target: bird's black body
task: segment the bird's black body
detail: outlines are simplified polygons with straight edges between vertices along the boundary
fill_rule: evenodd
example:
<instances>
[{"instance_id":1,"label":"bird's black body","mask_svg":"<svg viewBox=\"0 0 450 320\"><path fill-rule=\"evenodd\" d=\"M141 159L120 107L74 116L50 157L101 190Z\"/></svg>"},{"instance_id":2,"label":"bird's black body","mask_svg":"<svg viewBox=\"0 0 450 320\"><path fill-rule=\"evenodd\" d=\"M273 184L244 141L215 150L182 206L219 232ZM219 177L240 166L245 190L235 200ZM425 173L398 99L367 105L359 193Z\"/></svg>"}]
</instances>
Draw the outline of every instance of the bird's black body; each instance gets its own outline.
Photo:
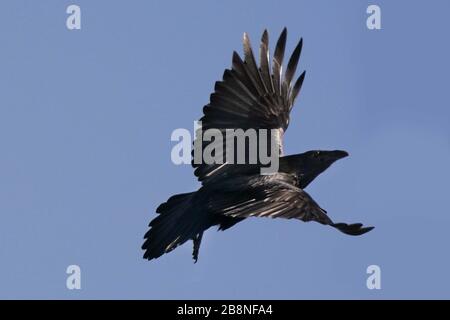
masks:
<instances>
[{"instance_id":1,"label":"bird's black body","mask_svg":"<svg viewBox=\"0 0 450 320\"><path fill-rule=\"evenodd\" d=\"M212 226L219 226L219 230L224 230L249 217L263 217L297 219L304 221L315 221L325 225L329 225L349 235L360 235L370 231L373 227L364 227L360 224L334 223L323 209L303 190L320 174L334 162L348 155L345 151L309 151L301 154L282 156L282 137L289 124L289 114L302 85L305 73L301 74L295 84L291 85L302 47L302 41L298 44L288 63L286 71L283 75L281 69L286 39L286 29L284 29L277 43L271 70L269 66L268 35L265 31L261 40L260 55L260 66L256 65L248 37L244 34L244 62L236 52L233 56L233 68L224 72L223 81L217 82L209 103L204 109L204 115L201 120L204 129L217 129L223 131L234 128L249 129L277 129L280 144L279 171L269 175L261 175L261 164L193 163L195 174L202 183L200 189L194 192L172 196L155 210L160 214L150 222L150 229L145 236L145 241L142 247L145 251L144 258L149 259L157 258L189 240L194 240L193 259L197 260L203 232ZM214 142L201 142L203 149Z\"/></svg>"}]
</instances>

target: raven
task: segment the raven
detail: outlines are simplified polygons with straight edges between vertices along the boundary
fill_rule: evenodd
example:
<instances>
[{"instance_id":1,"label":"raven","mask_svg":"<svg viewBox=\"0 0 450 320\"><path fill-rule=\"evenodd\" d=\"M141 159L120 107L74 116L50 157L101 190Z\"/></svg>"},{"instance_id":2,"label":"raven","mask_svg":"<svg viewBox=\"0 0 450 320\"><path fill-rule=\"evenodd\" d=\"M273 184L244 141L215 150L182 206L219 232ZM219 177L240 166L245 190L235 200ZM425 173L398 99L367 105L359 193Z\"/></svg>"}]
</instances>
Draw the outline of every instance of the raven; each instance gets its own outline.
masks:
<instances>
[{"instance_id":1,"label":"raven","mask_svg":"<svg viewBox=\"0 0 450 320\"><path fill-rule=\"evenodd\" d=\"M284 28L276 44L271 69L269 61L268 31L263 32L259 53L259 67L256 63L248 35L244 33L243 41L244 49L244 60L234 51L232 61L232 68L225 70L222 81L216 82L215 91L211 95L209 104L204 107L204 115L201 119L203 128L216 129L222 132L231 128L277 130L279 139L279 171L269 175L262 175L260 171L262 164L200 163L193 163L194 173L203 185L195 192L174 195L156 209L158 216L149 223L150 228L144 237L145 241L141 248L145 250L144 258L149 260L157 258L189 240L193 240L193 260L197 262L203 232L213 226L218 226L220 230L226 230L247 217L293 218L305 221L314 221L331 226L348 235L361 235L373 229L359 224L334 223L327 214L304 190L314 179L336 161L348 156L347 152L339 150L329 151L315 150L295 155L283 156L282 138L289 124L289 115L302 86L305 76L304 71L292 85L303 44L302 38L291 55L285 72L281 72L288 30ZM215 142L200 141L202 150ZM197 134L195 144L202 137Z\"/></svg>"}]
</instances>

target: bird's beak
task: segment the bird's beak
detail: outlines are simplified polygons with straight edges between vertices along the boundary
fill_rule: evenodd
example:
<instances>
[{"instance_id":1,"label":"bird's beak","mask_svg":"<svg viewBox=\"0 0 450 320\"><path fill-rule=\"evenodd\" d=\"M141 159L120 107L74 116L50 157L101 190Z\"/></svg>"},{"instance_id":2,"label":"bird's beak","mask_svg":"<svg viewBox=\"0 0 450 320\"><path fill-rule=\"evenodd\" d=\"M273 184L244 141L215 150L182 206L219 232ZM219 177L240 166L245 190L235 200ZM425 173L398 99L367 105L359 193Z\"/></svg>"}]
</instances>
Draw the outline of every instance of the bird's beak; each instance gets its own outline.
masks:
<instances>
[{"instance_id":1,"label":"bird's beak","mask_svg":"<svg viewBox=\"0 0 450 320\"><path fill-rule=\"evenodd\" d=\"M331 159L332 158L335 161L346 157L350 155L345 151L339 150L334 150L336 151L331 151L329 155Z\"/></svg>"}]
</instances>

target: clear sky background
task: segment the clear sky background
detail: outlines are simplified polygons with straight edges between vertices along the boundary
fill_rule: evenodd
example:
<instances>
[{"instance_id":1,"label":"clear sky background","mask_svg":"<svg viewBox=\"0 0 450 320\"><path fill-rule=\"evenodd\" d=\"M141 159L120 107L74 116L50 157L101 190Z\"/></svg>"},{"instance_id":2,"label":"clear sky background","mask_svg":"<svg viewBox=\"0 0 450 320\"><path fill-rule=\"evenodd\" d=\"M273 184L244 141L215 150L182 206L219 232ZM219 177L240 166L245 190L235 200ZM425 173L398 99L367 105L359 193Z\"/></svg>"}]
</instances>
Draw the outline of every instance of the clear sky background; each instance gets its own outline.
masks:
<instances>
[{"instance_id":1,"label":"clear sky background","mask_svg":"<svg viewBox=\"0 0 450 320\"><path fill-rule=\"evenodd\" d=\"M449 213L450 114L449 101L450 45L448 41L450 2L445 0L423 1L122 1L8 1L0 5L0 298L152 298L244 298L267 299L330 298L450 298ZM297 153L312 149L345 149L351 156L338 162L310 185L307 190L335 221L360 222L377 228L363 237L349 237L321 224L282 220L250 219L225 232L207 231L197 264L192 264L190 243L151 263L142 259L141 241L156 207L173 194L195 190L199 186L189 165L174 166L170 158L172 130L193 127L224 69L230 66L233 49L241 52L242 32L248 32L255 47L265 27L269 30L272 47L283 27L287 26L289 53L301 36L305 39L300 68L308 70L304 86L293 112L286 138L286 153ZM82 30L70 31L66 28L66 6L77 3L82 9ZM66 289L66 268L73 263L82 267L82 290ZM367 5L378 4L382 11L382 30L373 31L366 29ZM382 290L366 289L366 267L373 264L380 265Z\"/></svg>"}]
</instances>

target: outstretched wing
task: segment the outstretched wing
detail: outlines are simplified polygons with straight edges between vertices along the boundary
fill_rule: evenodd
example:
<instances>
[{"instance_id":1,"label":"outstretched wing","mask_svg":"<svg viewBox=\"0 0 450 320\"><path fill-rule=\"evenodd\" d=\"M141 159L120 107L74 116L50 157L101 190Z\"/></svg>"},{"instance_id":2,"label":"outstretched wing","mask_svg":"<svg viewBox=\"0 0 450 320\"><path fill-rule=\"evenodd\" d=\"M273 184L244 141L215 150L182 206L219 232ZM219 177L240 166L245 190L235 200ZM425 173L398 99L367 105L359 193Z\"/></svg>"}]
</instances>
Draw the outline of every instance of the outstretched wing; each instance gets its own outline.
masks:
<instances>
[{"instance_id":1,"label":"outstretched wing","mask_svg":"<svg viewBox=\"0 0 450 320\"><path fill-rule=\"evenodd\" d=\"M210 103L203 108L204 116L200 119L202 127L197 133L194 145L194 152L203 152L209 144L210 151L217 144L225 145L225 149L220 156L222 160L209 164L203 162L197 163L193 159L193 166L195 170L195 174L201 182L220 171L227 170L227 166L225 154L226 150L231 144L226 141L202 141L202 133L209 129L218 129L226 138L226 129L275 129L280 154L282 154L282 137L289 124L289 115L295 100L299 93L305 76L305 71L300 75L293 85L292 82L298 63L302 47L302 40L298 43L287 64L286 72L281 71L286 43L287 31L285 27L277 42L271 67L269 60L269 42L267 30L263 32L259 53L259 67L257 64L253 53L248 35L244 34L243 40L244 50L244 60L234 51L232 61L232 68L225 70L222 81L216 82L214 92L210 97Z\"/></svg>"},{"instance_id":2,"label":"outstretched wing","mask_svg":"<svg viewBox=\"0 0 450 320\"><path fill-rule=\"evenodd\" d=\"M208 208L209 212L219 215L235 218L262 217L293 219L298 219L304 221L315 221L325 225L329 225L338 229L342 232L351 235L361 235L373 229L372 227L364 227L359 223L352 224L340 223L334 223L328 216L325 210L320 207L312 198L310 195L303 190L294 186L292 181L293 177L287 174L280 173L270 176L256 175L252 177L246 176L239 176L220 183L220 192L208 199Z\"/></svg>"},{"instance_id":3,"label":"outstretched wing","mask_svg":"<svg viewBox=\"0 0 450 320\"><path fill-rule=\"evenodd\" d=\"M210 213L237 218L260 217L281 218L285 218L289 219L294 218L306 221L315 220L327 224L333 223L322 208L304 191L294 186L294 178L290 175L282 173L278 173L270 176L257 174L251 176L243 175L221 180L217 185L217 191L221 191L209 197L207 206ZM211 189L211 184L207 186Z\"/></svg>"}]
</instances>

